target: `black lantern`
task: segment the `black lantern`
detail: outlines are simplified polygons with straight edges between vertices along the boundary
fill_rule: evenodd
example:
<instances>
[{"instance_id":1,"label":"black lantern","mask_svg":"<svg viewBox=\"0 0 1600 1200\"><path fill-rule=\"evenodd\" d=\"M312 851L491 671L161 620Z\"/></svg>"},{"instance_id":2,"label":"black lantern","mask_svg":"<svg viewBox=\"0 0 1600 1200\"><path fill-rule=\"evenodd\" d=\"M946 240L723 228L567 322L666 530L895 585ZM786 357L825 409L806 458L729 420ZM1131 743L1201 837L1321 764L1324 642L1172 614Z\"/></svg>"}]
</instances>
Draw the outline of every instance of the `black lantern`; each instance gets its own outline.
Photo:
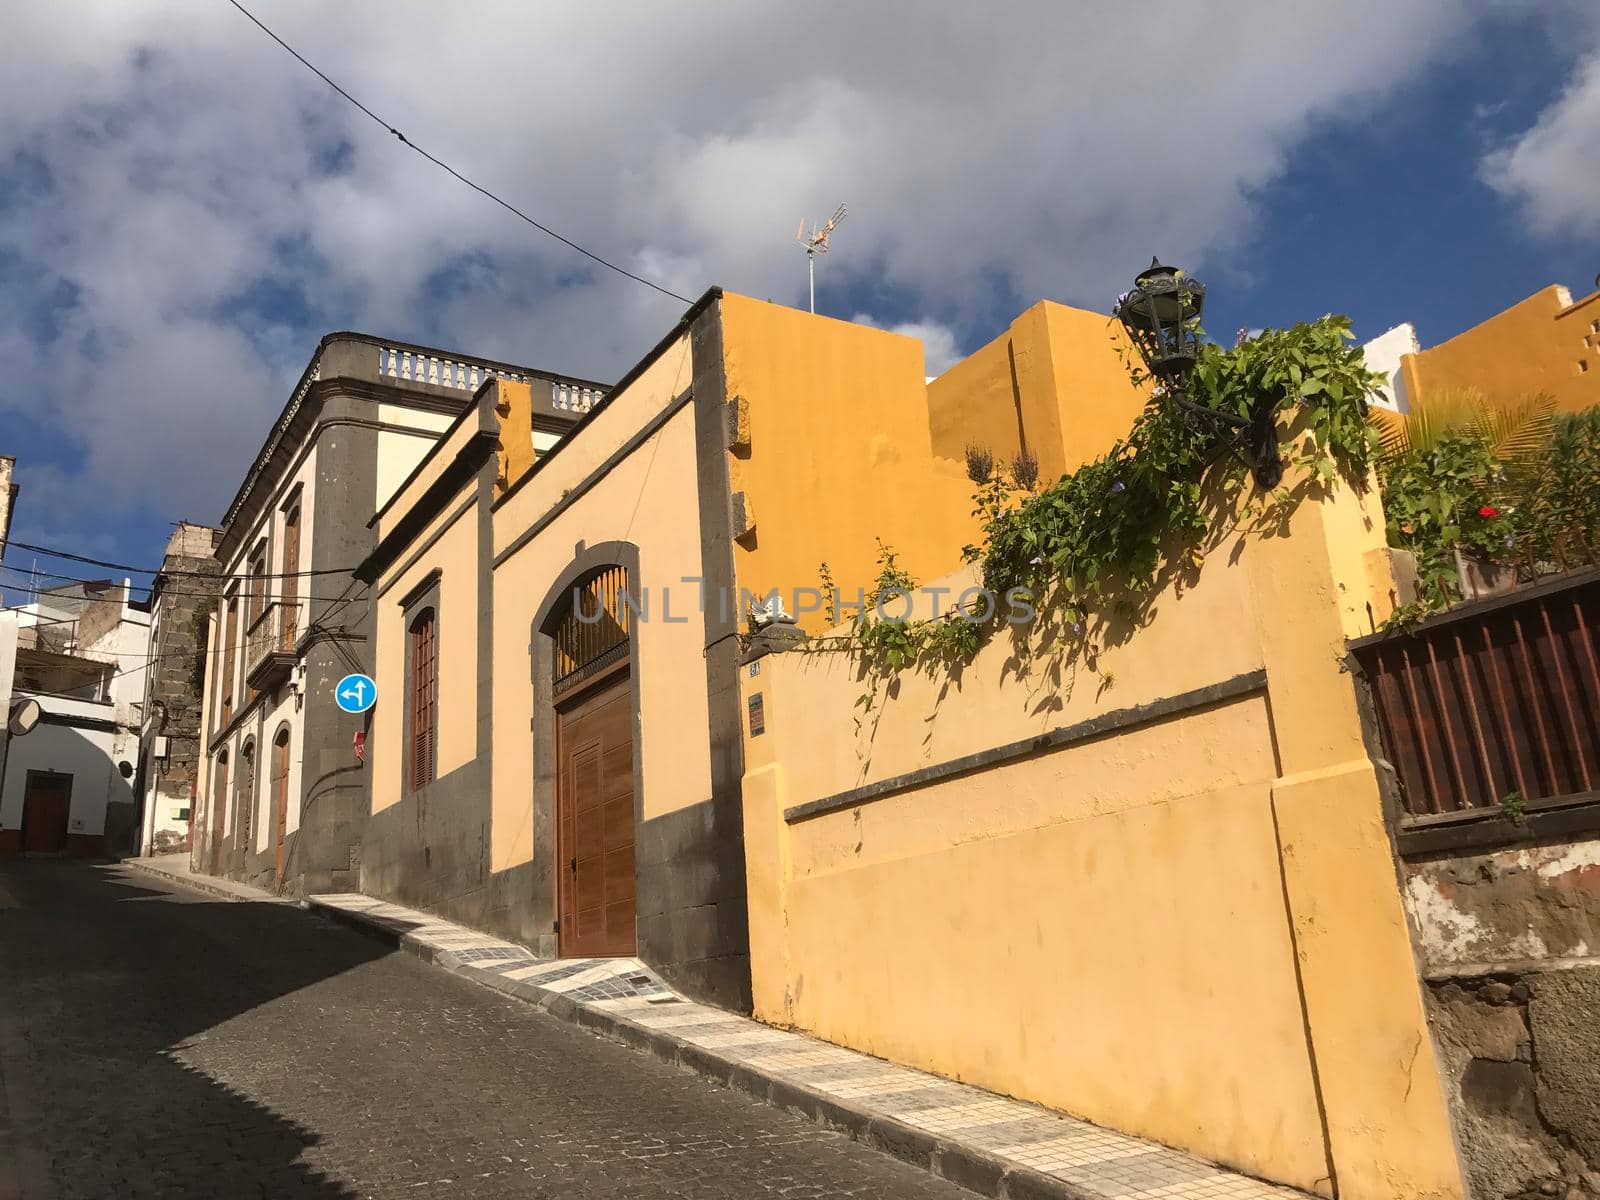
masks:
<instances>
[{"instance_id":1,"label":"black lantern","mask_svg":"<svg viewBox=\"0 0 1600 1200\"><path fill-rule=\"evenodd\" d=\"M1134 288L1119 298L1113 313L1124 327L1159 386L1158 394L1197 418L1235 430L1236 438L1229 448L1243 459L1263 490L1277 486L1282 476L1275 419L1276 401L1265 396L1248 418L1195 403L1187 394L1188 380L1199 354L1200 323L1205 293L1204 285L1154 258L1149 268L1137 275ZM1250 457L1239 454L1239 447L1247 443Z\"/></svg>"},{"instance_id":2,"label":"black lantern","mask_svg":"<svg viewBox=\"0 0 1600 1200\"><path fill-rule=\"evenodd\" d=\"M1119 299L1114 314L1127 331L1152 374L1165 385L1182 388L1196 361L1205 288L1199 281L1185 277L1180 270L1163 265L1153 256L1151 266L1137 276L1134 288Z\"/></svg>"}]
</instances>

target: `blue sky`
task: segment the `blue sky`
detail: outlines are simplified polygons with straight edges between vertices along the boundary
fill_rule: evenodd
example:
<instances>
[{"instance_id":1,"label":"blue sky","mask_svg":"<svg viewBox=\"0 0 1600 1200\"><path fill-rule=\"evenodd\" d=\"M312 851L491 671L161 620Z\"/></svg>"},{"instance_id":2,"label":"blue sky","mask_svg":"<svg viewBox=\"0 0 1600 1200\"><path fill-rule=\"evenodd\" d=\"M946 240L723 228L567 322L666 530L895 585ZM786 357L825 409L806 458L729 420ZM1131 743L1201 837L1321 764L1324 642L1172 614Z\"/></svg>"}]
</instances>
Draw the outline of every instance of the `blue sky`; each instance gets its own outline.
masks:
<instances>
[{"instance_id":1,"label":"blue sky","mask_svg":"<svg viewBox=\"0 0 1600 1200\"><path fill-rule=\"evenodd\" d=\"M1554 281L1587 293L1600 264L1600 5L1502 0L1348 0L1343 5L1184 5L1182 20L1147 21L1145 10L1020 2L982 10L901 3L811 6L807 18L830 36L796 39L787 19L735 3L616 4L603 24L580 6L482 6L469 25L437 5L261 0L259 15L411 136L570 235L691 297L713 282L785 303L804 302L804 260L790 240L797 218L852 207L819 274L819 308L925 334L931 367L982 344L1039 295L1102 310L1153 252L1190 268L1210 284L1208 327L1223 333L1347 311L1364 337L1409 319L1429 345ZM329 93L220 0L142 6L83 0L11 11L0 54L0 453L16 454L22 488L13 537L125 562L155 563L173 519L217 520L320 334L348 327L599 378L615 378L652 345L682 306L602 273L424 164ZM1159 63L1178 63L1183 92L1167 105L1146 102L1164 86Z\"/></svg>"}]
</instances>

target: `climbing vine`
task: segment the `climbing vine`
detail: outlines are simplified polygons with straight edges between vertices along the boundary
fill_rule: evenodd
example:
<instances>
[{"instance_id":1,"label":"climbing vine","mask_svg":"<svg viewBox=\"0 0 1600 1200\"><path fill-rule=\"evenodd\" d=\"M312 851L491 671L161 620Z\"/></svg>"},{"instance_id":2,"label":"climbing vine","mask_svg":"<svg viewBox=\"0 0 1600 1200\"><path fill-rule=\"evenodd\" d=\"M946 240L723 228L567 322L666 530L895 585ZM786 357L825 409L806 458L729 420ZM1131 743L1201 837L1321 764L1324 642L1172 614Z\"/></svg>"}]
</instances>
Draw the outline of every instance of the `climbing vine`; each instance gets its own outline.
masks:
<instances>
[{"instance_id":1,"label":"climbing vine","mask_svg":"<svg viewBox=\"0 0 1600 1200\"><path fill-rule=\"evenodd\" d=\"M969 447L966 459L983 540L964 549L965 560L979 564L986 592L1061 613L1064 635L1082 640L1093 617L1136 606L1155 591L1164 568L1197 569L1219 512L1232 511L1249 481L1248 464L1232 450L1232 433L1155 394L1130 431L1099 458L1040 487L1037 462L1024 454L1003 470L986 448ZM1346 317L1331 317L1242 339L1231 348L1205 344L1191 376L1189 396L1198 405L1246 417L1263 397L1272 401L1285 457L1315 486L1340 476L1363 482L1378 453L1378 437L1366 417L1366 399L1382 380L1366 368ZM909 667L930 672L966 662L1004 621L1005 608L990 603L915 621L866 608L855 617L844 643L860 654L869 689L857 704L871 711L879 682ZM916 586L880 541L879 576L872 598ZM1292 503L1296 497L1282 488L1267 503ZM835 594L824 565L824 593ZM1146 378L1134 367L1136 385Z\"/></svg>"}]
</instances>

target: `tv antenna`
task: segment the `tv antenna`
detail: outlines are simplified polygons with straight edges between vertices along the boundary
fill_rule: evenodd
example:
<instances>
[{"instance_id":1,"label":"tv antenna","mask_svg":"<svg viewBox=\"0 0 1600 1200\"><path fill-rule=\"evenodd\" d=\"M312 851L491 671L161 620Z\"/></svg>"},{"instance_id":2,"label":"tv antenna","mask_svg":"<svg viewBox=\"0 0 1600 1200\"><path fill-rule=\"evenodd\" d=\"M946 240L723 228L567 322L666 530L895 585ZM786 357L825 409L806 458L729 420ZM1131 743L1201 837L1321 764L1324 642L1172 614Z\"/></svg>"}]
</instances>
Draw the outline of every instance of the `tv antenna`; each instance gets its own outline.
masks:
<instances>
[{"instance_id":1,"label":"tv antenna","mask_svg":"<svg viewBox=\"0 0 1600 1200\"><path fill-rule=\"evenodd\" d=\"M805 222L803 217L797 231L796 240L804 249L807 255L810 303L810 313L815 314L815 259L818 254L824 254L828 251L830 235L846 215L846 206L841 204L823 226L813 228L809 235L805 233Z\"/></svg>"}]
</instances>

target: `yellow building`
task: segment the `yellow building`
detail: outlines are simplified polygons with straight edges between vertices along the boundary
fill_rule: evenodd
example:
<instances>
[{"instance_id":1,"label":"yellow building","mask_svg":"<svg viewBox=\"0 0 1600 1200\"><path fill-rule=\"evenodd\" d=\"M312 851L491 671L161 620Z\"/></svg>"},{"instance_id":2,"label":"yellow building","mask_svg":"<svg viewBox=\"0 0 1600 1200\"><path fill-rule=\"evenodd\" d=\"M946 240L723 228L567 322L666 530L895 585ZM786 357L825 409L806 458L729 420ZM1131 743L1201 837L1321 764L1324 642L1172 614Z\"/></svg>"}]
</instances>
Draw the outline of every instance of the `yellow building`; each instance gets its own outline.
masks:
<instances>
[{"instance_id":1,"label":"yellow building","mask_svg":"<svg viewBox=\"0 0 1600 1200\"><path fill-rule=\"evenodd\" d=\"M374 673L388 702L375 709L370 737L371 816L362 845L361 888L514 937L551 955L636 954L685 991L743 1009L750 1006L742 788L741 635L752 599L778 591L786 608L813 630L825 624L815 589L823 561L846 595L874 580L880 539L918 579L946 571L951 551L976 535L963 448L988 442L1002 458L1025 444L1057 473L1101 451L1142 402L1119 369L1104 318L1044 304L1018 319L1001 355L991 346L929 389L916 339L712 290L554 447L535 451L526 386L500 378L487 383L373 520L376 548L359 573L374 584ZM992 421L992 397L1008 389L1022 402L1002 426ZM1085 390L1085 363L1096 363L1101 387Z\"/></svg>"},{"instance_id":2,"label":"yellow building","mask_svg":"<svg viewBox=\"0 0 1600 1200\"><path fill-rule=\"evenodd\" d=\"M1003 463L1026 449L1047 483L1124 435L1144 400L1120 367L1121 336L1103 317L1044 302L930 385L916 340L712 290L552 448L535 445L527 384L491 379L373 519L371 656L380 694L368 746L372 811L362 843L361 889L513 938L549 956L637 956L684 993L1149 1137L1323 1196L1459 1199L1463 1192L1373 766L1351 680L1339 667L1346 639L1382 618L1390 589L1375 494L1318 493L1264 539L1227 524L1198 583L1161 592L1136 627L1090 631L1105 647L1092 666L1062 645L1036 645L1021 667L1011 638L997 638L954 678L902 674L865 722L855 701L870 684L850 655L745 645L750 602L774 592L809 633L827 626L815 588L821 562L847 597L875 579L881 542L914 578L956 594L976 577L950 568L977 533L964 451L981 445Z\"/></svg>"},{"instance_id":3,"label":"yellow building","mask_svg":"<svg viewBox=\"0 0 1600 1200\"><path fill-rule=\"evenodd\" d=\"M1402 357L1399 375L1408 404L1425 403L1429 395L1474 388L1496 403L1510 403L1542 391L1555 398L1557 411L1575 412L1600 403L1600 290L1574 302L1567 288L1554 284L1439 345Z\"/></svg>"},{"instance_id":4,"label":"yellow building","mask_svg":"<svg viewBox=\"0 0 1600 1200\"><path fill-rule=\"evenodd\" d=\"M755 1015L859 1050L1067 1111L1318 1195L1370 1199L1463 1196L1462 1178L1399 889L1377 772L1371 760L1343 647L1391 604L1377 494L1341 488L1306 499L1267 535L1227 513L1198 580L1167 585L1132 623L1117 613L1085 630L1092 654L1046 619L1028 631L1029 651L998 635L955 675L906 671L877 689L872 719L857 721L855 700L871 683L846 654L794 651L766 655L741 681L764 721L746 732L745 822ZM978 581L970 567L938 582L958 592Z\"/></svg>"}]
</instances>

